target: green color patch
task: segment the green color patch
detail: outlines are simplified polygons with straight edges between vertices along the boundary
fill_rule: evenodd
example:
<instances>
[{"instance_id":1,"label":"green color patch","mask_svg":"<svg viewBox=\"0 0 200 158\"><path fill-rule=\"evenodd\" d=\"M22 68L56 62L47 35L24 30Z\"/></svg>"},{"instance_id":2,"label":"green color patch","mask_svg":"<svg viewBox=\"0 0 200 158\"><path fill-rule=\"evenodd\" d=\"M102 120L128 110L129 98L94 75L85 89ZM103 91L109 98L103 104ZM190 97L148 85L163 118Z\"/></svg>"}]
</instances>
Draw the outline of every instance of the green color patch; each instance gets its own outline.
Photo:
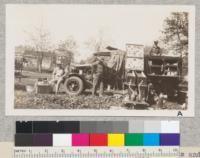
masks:
<instances>
[{"instance_id":1,"label":"green color patch","mask_svg":"<svg viewBox=\"0 0 200 158\"><path fill-rule=\"evenodd\" d=\"M141 133L134 133L130 134L132 133L128 133L126 134L125 135L125 146L143 146L143 134Z\"/></svg>"}]
</instances>

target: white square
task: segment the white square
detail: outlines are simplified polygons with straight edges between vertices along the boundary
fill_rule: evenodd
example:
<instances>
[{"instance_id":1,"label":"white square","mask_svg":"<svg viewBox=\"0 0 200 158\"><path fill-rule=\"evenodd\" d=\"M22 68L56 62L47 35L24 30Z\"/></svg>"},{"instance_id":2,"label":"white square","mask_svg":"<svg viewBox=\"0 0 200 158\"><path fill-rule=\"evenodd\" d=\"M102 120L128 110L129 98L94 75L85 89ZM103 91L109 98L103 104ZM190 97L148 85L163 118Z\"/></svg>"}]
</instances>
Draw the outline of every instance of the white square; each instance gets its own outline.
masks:
<instances>
[{"instance_id":1,"label":"white square","mask_svg":"<svg viewBox=\"0 0 200 158\"><path fill-rule=\"evenodd\" d=\"M179 122L180 121L161 121L161 133L180 133Z\"/></svg>"},{"instance_id":2,"label":"white square","mask_svg":"<svg viewBox=\"0 0 200 158\"><path fill-rule=\"evenodd\" d=\"M72 134L53 134L53 146L72 146Z\"/></svg>"}]
</instances>

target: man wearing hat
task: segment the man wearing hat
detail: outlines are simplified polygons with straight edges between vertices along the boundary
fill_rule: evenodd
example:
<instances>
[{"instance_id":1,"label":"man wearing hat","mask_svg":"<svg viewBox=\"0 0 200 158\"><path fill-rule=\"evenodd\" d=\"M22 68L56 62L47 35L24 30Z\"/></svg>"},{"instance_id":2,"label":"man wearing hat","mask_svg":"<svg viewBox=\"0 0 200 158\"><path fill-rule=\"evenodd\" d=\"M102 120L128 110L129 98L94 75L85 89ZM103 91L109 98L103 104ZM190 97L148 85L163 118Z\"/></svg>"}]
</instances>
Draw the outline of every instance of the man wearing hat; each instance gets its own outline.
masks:
<instances>
[{"instance_id":1,"label":"man wearing hat","mask_svg":"<svg viewBox=\"0 0 200 158\"><path fill-rule=\"evenodd\" d=\"M154 41L153 47L152 48L150 52L150 55L154 55L159 56L161 55L161 50L159 46L158 45L158 41Z\"/></svg>"},{"instance_id":2,"label":"man wearing hat","mask_svg":"<svg viewBox=\"0 0 200 158\"><path fill-rule=\"evenodd\" d=\"M101 57L94 56L94 60L92 64L91 65L93 68L93 82L92 95L95 95L96 93L96 91L99 84L100 89L99 94L99 96L102 96L103 95L104 81L104 66L103 59L99 58Z\"/></svg>"}]
</instances>

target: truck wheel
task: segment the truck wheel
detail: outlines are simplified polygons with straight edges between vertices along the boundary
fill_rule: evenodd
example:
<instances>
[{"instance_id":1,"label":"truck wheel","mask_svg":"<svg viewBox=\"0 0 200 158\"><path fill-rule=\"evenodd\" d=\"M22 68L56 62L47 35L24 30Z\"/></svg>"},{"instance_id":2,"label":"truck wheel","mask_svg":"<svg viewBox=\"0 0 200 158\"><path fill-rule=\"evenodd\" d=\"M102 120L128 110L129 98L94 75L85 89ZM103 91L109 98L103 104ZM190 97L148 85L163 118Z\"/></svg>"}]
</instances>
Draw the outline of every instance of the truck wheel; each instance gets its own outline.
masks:
<instances>
[{"instance_id":1,"label":"truck wheel","mask_svg":"<svg viewBox=\"0 0 200 158\"><path fill-rule=\"evenodd\" d=\"M78 77L74 76L67 78L64 83L65 91L67 94L72 95L80 95L78 94L82 93L83 89L84 89L84 85L82 79Z\"/></svg>"}]
</instances>

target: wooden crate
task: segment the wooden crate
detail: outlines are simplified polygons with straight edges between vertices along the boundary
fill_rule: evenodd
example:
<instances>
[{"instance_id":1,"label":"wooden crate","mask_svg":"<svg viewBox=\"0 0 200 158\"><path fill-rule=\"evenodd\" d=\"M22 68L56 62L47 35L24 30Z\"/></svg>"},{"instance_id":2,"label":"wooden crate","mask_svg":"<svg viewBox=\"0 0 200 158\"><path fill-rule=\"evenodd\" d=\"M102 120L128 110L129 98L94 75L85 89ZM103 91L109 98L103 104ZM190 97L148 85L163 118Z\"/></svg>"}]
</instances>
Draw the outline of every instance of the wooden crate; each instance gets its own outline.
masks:
<instances>
[{"instance_id":1,"label":"wooden crate","mask_svg":"<svg viewBox=\"0 0 200 158\"><path fill-rule=\"evenodd\" d=\"M126 44L126 48L127 56L130 57L143 58L144 56L144 45L130 44Z\"/></svg>"},{"instance_id":2,"label":"wooden crate","mask_svg":"<svg viewBox=\"0 0 200 158\"><path fill-rule=\"evenodd\" d=\"M49 84L37 84L36 87L36 93L43 94L45 94L52 93L53 89L51 85Z\"/></svg>"},{"instance_id":3,"label":"wooden crate","mask_svg":"<svg viewBox=\"0 0 200 158\"><path fill-rule=\"evenodd\" d=\"M142 59L138 58L128 58L127 56L126 61L125 68L128 70L138 70L143 71L144 69L144 59L140 58Z\"/></svg>"}]
</instances>

